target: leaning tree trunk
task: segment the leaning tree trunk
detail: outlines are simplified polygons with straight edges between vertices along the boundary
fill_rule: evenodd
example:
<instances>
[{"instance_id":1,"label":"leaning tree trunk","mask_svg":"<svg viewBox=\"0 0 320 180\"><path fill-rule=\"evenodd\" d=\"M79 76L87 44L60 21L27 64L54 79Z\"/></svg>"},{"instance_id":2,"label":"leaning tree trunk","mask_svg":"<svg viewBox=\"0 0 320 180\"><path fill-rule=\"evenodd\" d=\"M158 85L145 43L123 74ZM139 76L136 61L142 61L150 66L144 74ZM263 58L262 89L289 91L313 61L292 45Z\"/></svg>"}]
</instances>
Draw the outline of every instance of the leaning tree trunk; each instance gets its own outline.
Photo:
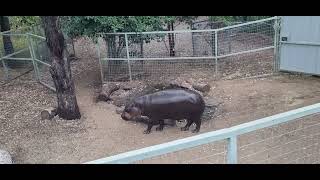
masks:
<instances>
[{"instance_id":1,"label":"leaning tree trunk","mask_svg":"<svg viewBox=\"0 0 320 180\"><path fill-rule=\"evenodd\" d=\"M81 116L77 102L74 83L72 78L70 66L70 62L67 60L65 48L65 41L63 35L58 26L57 16L42 16L41 19L43 23L44 27L47 44L50 52L50 57L52 61L50 71L52 77L55 85L57 95L58 105L56 112L57 115L62 118L68 120L81 118Z\"/></svg>"},{"instance_id":2,"label":"leaning tree trunk","mask_svg":"<svg viewBox=\"0 0 320 180\"><path fill-rule=\"evenodd\" d=\"M3 35L3 39L4 51L5 55L8 55L14 53L14 50L10 36L7 36ZM6 16L0 16L0 24L1 32L8 31L10 30L9 18Z\"/></svg>"}]
</instances>

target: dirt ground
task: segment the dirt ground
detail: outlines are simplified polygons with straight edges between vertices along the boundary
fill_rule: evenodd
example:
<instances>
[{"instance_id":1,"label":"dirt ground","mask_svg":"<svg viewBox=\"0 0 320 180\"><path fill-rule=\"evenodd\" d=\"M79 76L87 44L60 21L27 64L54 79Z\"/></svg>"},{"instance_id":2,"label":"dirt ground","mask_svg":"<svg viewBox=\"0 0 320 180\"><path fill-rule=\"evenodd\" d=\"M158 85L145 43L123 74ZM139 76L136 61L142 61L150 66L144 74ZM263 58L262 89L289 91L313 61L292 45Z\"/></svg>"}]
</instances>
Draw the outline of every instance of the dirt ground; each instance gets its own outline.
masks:
<instances>
[{"instance_id":1,"label":"dirt ground","mask_svg":"<svg viewBox=\"0 0 320 180\"><path fill-rule=\"evenodd\" d=\"M12 155L15 163L81 163L112 155L194 135L191 131L183 132L177 127L165 127L163 132L157 132L154 127L150 135L142 134L147 125L123 121L115 111L115 106L104 102L95 103L94 99L100 86L100 72L98 68L98 62L93 48L88 48L83 40L78 40L77 45L77 61L72 62L72 69L75 80L77 97L82 116L81 120L65 121L56 117L52 120L41 120L39 112L45 108L54 106L56 102L55 95L52 91L33 81L27 81L23 79L18 79L0 88L0 148L9 151ZM320 96L320 79L316 77L299 76L282 74L282 75L260 78L210 81L211 89L209 96L221 99L223 103L218 109L215 118L202 124L201 133L228 127L304 106L317 103ZM194 158L200 154L195 151L190 151L188 156ZM165 163L178 163L174 158Z\"/></svg>"}]
</instances>

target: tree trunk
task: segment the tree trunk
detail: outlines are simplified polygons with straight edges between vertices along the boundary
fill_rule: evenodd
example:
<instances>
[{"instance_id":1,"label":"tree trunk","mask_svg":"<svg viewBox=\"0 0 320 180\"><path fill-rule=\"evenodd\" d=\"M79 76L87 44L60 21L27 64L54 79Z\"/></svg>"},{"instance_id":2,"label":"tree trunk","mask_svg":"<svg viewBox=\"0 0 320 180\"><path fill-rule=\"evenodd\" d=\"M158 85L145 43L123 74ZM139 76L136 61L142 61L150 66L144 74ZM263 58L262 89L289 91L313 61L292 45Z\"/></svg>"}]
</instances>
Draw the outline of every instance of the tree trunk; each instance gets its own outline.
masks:
<instances>
[{"instance_id":1,"label":"tree trunk","mask_svg":"<svg viewBox=\"0 0 320 180\"><path fill-rule=\"evenodd\" d=\"M47 44L50 52L50 57L52 61L50 72L54 82L56 90L58 103L57 111L57 115L62 118L69 120L82 118L81 117L75 93L75 88L71 73L70 63L67 59L66 54L66 50L65 52L66 46L65 41L63 35L58 26L57 20L57 16L40 16L43 23L44 27Z\"/></svg>"},{"instance_id":2,"label":"tree trunk","mask_svg":"<svg viewBox=\"0 0 320 180\"><path fill-rule=\"evenodd\" d=\"M8 55L14 53L14 50L12 42L10 36L7 36L3 35L3 42L5 55ZM8 31L10 30L9 18L6 16L0 16L0 24L1 32Z\"/></svg>"},{"instance_id":3,"label":"tree trunk","mask_svg":"<svg viewBox=\"0 0 320 180\"><path fill-rule=\"evenodd\" d=\"M119 48L117 48L116 40L116 36L112 35L107 35L109 36L104 37L104 40L106 44L107 50L107 57L110 58L119 58L118 51ZM122 61L114 60L108 60L107 63L108 74L104 77L106 78L108 78L104 80L112 81L114 77L113 76L114 74L118 74L119 68L116 66L120 66Z\"/></svg>"},{"instance_id":4,"label":"tree trunk","mask_svg":"<svg viewBox=\"0 0 320 180\"><path fill-rule=\"evenodd\" d=\"M168 35L169 41L169 50L170 48L169 52L170 56L175 56L175 48L174 35L173 33L169 33ZM174 30L173 23L174 22L170 22L169 24L168 22L168 29L169 31L173 31Z\"/></svg>"}]
</instances>

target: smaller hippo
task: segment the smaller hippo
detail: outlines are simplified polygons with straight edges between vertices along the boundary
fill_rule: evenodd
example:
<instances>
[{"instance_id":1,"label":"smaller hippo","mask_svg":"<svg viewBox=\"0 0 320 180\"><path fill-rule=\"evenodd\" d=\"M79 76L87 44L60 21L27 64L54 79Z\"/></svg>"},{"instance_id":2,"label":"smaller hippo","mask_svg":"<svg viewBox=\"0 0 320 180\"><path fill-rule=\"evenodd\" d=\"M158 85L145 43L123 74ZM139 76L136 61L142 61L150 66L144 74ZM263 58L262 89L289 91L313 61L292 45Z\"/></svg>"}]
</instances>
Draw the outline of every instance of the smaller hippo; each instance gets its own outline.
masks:
<instances>
[{"instance_id":1,"label":"smaller hippo","mask_svg":"<svg viewBox=\"0 0 320 180\"><path fill-rule=\"evenodd\" d=\"M150 134L152 126L159 124L159 126L155 129L162 132L164 124L164 119L180 120L185 119L187 120L187 124L180 129L183 131L187 131L192 124L192 123L196 123L196 128L191 132L196 133L200 131L201 121L201 117L204 111L205 107L205 103L201 95L194 91L187 89L168 89L149 94L133 99L125 108L121 115L123 120L134 120L137 118L141 118L141 116L145 116L149 119L147 123L148 125L147 129L143 132L146 134Z\"/></svg>"}]
</instances>

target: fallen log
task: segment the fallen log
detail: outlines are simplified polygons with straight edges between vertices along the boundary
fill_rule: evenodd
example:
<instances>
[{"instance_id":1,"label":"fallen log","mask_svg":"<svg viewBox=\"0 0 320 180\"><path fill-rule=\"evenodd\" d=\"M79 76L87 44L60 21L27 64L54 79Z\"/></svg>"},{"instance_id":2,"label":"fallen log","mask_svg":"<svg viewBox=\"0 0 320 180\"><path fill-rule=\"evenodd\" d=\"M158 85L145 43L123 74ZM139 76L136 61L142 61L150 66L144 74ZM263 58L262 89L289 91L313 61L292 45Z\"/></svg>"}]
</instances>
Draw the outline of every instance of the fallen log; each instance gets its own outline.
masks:
<instances>
[{"instance_id":1,"label":"fallen log","mask_svg":"<svg viewBox=\"0 0 320 180\"><path fill-rule=\"evenodd\" d=\"M99 95L97 96L96 101L96 102L103 101L108 101L112 99L110 97L112 93L120 89L120 85L115 83L109 83L104 85L103 84L102 89Z\"/></svg>"}]
</instances>

